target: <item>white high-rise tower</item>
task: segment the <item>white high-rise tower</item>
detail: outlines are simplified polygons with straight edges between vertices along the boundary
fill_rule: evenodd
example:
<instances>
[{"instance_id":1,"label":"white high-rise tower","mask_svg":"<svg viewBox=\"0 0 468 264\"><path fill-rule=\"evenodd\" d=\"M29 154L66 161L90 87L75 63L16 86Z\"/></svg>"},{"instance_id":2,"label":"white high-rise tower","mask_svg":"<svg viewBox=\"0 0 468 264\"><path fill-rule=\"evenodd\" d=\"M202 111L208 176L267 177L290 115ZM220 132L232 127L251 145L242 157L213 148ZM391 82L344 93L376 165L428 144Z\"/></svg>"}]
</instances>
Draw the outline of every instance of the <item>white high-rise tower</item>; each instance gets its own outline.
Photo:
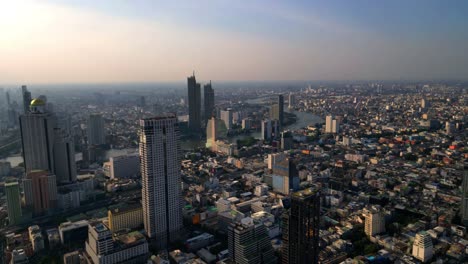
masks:
<instances>
[{"instance_id":1,"label":"white high-rise tower","mask_svg":"<svg viewBox=\"0 0 468 264\"><path fill-rule=\"evenodd\" d=\"M169 242L177 240L179 233L183 226L182 222L181 191L180 159L179 152L180 148L179 141L179 133L176 115L169 114L162 116L140 120L140 152L142 183L142 196L144 220L144 226L148 236L151 238L156 238L160 243L160 248L165 248Z\"/></svg>"}]
</instances>

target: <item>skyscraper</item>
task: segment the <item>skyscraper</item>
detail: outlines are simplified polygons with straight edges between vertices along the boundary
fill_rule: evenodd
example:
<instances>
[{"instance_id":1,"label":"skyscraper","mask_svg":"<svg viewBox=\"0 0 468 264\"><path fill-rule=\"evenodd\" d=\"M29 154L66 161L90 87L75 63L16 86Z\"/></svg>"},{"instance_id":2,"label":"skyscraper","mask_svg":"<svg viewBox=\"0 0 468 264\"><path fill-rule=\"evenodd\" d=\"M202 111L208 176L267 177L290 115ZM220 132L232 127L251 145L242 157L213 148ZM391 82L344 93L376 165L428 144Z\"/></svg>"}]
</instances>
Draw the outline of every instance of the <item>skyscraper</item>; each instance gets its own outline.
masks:
<instances>
[{"instance_id":1,"label":"skyscraper","mask_svg":"<svg viewBox=\"0 0 468 264\"><path fill-rule=\"evenodd\" d=\"M209 119L213 116L214 112L214 91L212 87L211 80L210 83L204 85L204 115L205 125Z\"/></svg>"},{"instance_id":2,"label":"skyscraper","mask_svg":"<svg viewBox=\"0 0 468 264\"><path fill-rule=\"evenodd\" d=\"M27 86L25 85L24 85L20 88L22 89L23 103L23 114L27 114L29 111L29 109L32 97L31 98L31 93L27 90Z\"/></svg>"},{"instance_id":3,"label":"skyscraper","mask_svg":"<svg viewBox=\"0 0 468 264\"><path fill-rule=\"evenodd\" d=\"M296 192L291 195L291 207L288 212L283 214L283 233L282 237L283 241L282 250L282 264L314 264L318 263L319 247L318 249L319 235L320 198L320 193L307 188L306 190Z\"/></svg>"},{"instance_id":4,"label":"skyscraper","mask_svg":"<svg viewBox=\"0 0 468 264\"><path fill-rule=\"evenodd\" d=\"M13 181L15 182L9 182L5 183L5 190L7 201L7 211L9 220L9 224L12 225L18 224L20 222L22 213L21 212L21 199L20 194L19 185L17 181Z\"/></svg>"},{"instance_id":5,"label":"skyscraper","mask_svg":"<svg viewBox=\"0 0 468 264\"><path fill-rule=\"evenodd\" d=\"M229 257L234 263L243 264L253 263L272 264L277 263L273 248L270 241L266 227L261 223L256 223L253 218L248 217L241 220L240 222L232 224L228 227L228 239Z\"/></svg>"},{"instance_id":6,"label":"skyscraper","mask_svg":"<svg viewBox=\"0 0 468 264\"><path fill-rule=\"evenodd\" d=\"M233 121L233 115L232 110L233 109L229 108L225 110L221 110L220 115L221 116L221 120L223 120L227 129L229 130L232 129Z\"/></svg>"},{"instance_id":7,"label":"skyscraper","mask_svg":"<svg viewBox=\"0 0 468 264\"><path fill-rule=\"evenodd\" d=\"M27 114L20 116L20 128L22 143L24 163L26 173L27 173L33 170L46 170L53 173L55 168L54 165L53 154L54 134L55 120L52 115L45 110L45 102L40 99L35 99L31 101L30 110Z\"/></svg>"},{"instance_id":8,"label":"skyscraper","mask_svg":"<svg viewBox=\"0 0 468 264\"><path fill-rule=\"evenodd\" d=\"M461 208L461 218L462 224L466 227L468 227L468 172L466 169L464 172L462 186Z\"/></svg>"},{"instance_id":9,"label":"skyscraper","mask_svg":"<svg viewBox=\"0 0 468 264\"><path fill-rule=\"evenodd\" d=\"M105 140L105 134L104 121L102 115L98 114L92 114L89 116L87 129L88 143L90 145L102 145L106 143Z\"/></svg>"},{"instance_id":10,"label":"skyscraper","mask_svg":"<svg viewBox=\"0 0 468 264\"><path fill-rule=\"evenodd\" d=\"M332 115L328 115L327 117L326 115L325 132L326 133L338 133L339 131L340 124L338 119L334 118Z\"/></svg>"},{"instance_id":11,"label":"skyscraper","mask_svg":"<svg viewBox=\"0 0 468 264\"><path fill-rule=\"evenodd\" d=\"M55 170L54 170L57 177L57 183L68 183L76 181L76 168L75 157L74 144L72 138L63 130L57 127L54 131L54 141L53 150Z\"/></svg>"},{"instance_id":12,"label":"skyscraper","mask_svg":"<svg viewBox=\"0 0 468 264\"><path fill-rule=\"evenodd\" d=\"M57 199L57 195L56 176L44 170L35 170L28 173L23 181L25 197L25 202L27 206L32 206L34 210L34 214L39 215L47 212L47 211L56 207Z\"/></svg>"},{"instance_id":13,"label":"skyscraper","mask_svg":"<svg viewBox=\"0 0 468 264\"><path fill-rule=\"evenodd\" d=\"M274 118L279 120L279 125L281 128L284 124L284 99L283 95L278 95L278 104L279 114L278 118Z\"/></svg>"},{"instance_id":14,"label":"skyscraper","mask_svg":"<svg viewBox=\"0 0 468 264\"><path fill-rule=\"evenodd\" d=\"M140 151L142 182L142 197L144 220L144 226L148 236L152 238L156 237L161 248L167 247L168 243L178 239L179 232L183 227L182 223L180 159L179 154L180 147L179 142L179 132L176 115L168 114L163 116L140 120Z\"/></svg>"},{"instance_id":15,"label":"skyscraper","mask_svg":"<svg viewBox=\"0 0 468 264\"><path fill-rule=\"evenodd\" d=\"M291 110L294 106L296 102L295 101L295 97L293 93L290 93L289 96L289 101L288 99L289 103L289 107Z\"/></svg>"},{"instance_id":16,"label":"skyscraper","mask_svg":"<svg viewBox=\"0 0 468 264\"><path fill-rule=\"evenodd\" d=\"M201 91L200 84L196 82L195 75L187 78L188 82L188 93L189 115L189 128L193 133L198 134L201 132Z\"/></svg>"}]
</instances>

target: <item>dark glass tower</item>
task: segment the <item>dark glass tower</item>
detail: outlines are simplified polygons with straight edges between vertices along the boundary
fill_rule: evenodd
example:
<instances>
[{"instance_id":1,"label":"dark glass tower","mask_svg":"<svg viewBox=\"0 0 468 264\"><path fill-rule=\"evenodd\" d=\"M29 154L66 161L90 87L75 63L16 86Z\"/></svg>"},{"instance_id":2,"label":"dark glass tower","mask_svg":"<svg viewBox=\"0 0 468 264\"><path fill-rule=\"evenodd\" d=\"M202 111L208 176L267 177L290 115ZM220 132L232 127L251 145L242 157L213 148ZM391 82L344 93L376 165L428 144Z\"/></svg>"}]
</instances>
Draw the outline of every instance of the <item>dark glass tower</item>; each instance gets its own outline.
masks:
<instances>
[{"instance_id":1,"label":"dark glass tower","mask_svg":"<svg viewBox=\"0 0 468 264\"><path fill-rule=\"evenodd\" d=\"M200 84L196 82L195 76L194 75L187 78L188 84L188 93L189 115L189 128L193 133L198 134L201 132L201 91Z\"/></svg>"},{"instance_id":2,"label":"dark glass tower","mask_svg":"<svg viewBox=\"0 0 468 264\"><path fill-rule=\"evenodd\" d=\"M278 98L278 107L279 117L278 119L280 123L280 127L282 127L284 124L284 99L283 95L279 95Z\"/></svg>"},{"instance_id":3,"label":"dark glass tower","mask_svg":"<svg viewBox=\"0 0 468 264\"><path fill-rule=\"evenodd\" d=\"M204 117L205 123L204 121L205 125L212 116L213 116L214 110L214 91L211 84L211 80L210 83L205 85L204 86Z\"/></svg>"},{"instance_id":4,"label":"dark glass tower","mask_svg":"<svg viewBox=\"0 0 468 264\"><path fill-rule=\"evenodd\" d=\"M283 233L282 262L284 264L313 264L318 263L319 247L318 249L319 236L320 196L319 192L308 189L302 191L296 192L291 195L291 207L288 212L284 213L282 217Z\"/></svg>"}]
</instances>

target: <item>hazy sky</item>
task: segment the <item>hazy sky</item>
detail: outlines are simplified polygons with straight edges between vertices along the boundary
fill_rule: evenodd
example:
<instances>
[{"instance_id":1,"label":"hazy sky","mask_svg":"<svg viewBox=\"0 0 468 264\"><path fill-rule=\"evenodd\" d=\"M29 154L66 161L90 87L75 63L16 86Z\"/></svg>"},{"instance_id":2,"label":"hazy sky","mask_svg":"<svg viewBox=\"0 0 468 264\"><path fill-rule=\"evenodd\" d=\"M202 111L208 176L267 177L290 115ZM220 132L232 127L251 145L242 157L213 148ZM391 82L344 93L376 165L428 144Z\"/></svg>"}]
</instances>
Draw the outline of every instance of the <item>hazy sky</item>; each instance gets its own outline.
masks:
<instances>
[{"instance_id":1,"label":"hazy sky","mask_svg":"<svg viewBox=\"0 0 468 264\"><path fill-rule=\"evenodd\" d=\"M427 0L376 1L372 0L306 1L199 0L195 1L117 0L37 0L0 0L0 83L126 82L183 81L194 69L199 80L331 80L394 79L436 79L445 78L468 79L468 0L435 1Z\"/></svg>"}]
</instances>

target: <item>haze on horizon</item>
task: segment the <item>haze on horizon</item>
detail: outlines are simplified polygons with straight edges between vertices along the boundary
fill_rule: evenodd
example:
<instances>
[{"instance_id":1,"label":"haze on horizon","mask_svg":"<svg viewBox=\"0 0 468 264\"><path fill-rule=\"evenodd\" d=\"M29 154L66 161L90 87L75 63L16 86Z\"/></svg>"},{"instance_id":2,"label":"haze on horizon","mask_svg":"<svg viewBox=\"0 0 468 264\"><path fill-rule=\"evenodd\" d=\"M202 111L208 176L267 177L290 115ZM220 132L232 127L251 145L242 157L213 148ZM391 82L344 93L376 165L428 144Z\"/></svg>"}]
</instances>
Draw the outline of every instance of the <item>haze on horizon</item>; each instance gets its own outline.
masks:
<instances>
[{"instance_id":1,"label":"haze on horizon","mask_svg":"<svg viewBox=\"0 0 468 264\"><path fill-rule=\"evenodd\" d=\"M468 1L399 0L393 1L293 1L232 1L224 0L178 1L72 0L50 0L44 1L16 0L1 2L0 10L0 83L76 83L181 81L195 69L198 78L206 80L375 80L468 79Z\"/></svg>"}]
</instances>

